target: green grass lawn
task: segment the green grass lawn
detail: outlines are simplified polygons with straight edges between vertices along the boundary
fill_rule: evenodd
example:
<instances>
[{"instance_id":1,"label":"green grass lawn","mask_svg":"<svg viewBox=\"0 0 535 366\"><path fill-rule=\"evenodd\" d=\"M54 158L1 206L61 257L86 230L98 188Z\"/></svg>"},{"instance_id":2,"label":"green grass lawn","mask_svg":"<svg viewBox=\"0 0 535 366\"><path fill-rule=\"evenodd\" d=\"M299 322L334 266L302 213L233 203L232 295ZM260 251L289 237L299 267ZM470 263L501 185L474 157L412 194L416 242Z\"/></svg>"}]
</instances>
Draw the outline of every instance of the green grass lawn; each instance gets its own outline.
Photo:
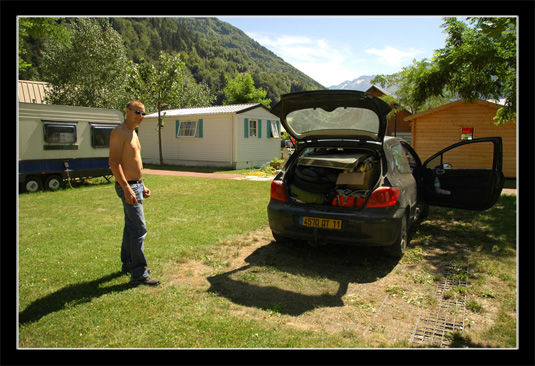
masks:
<instances>
[{"instance_id":1,"label":"green grass lawn","mask_svg":"<svg viewBox=\"0 0 535 366\"><path fill-rule=\"evenodd\" d=\"M19 347L24 348L349 348L369 347L370 343L360 335L350 332L331 332L312 327L287 326L298 319L284 314L277 298L269 309L249 308L239 305L213 291L177 280L184 266L196 260L210 270L197 276L206 282L206 278L233 273L230 262L238 255L240 241L250 233L266 229L270 182L147 175L144 179L153 195L144 201L148 233L145 242L145 253L153 276L163 283L157 287L130 287L128 276L120 274L121 265L119 256L123 224L123 209L112 184L93 185L51 192L19 195L18 289L19 313ZM415 245L408 253L408 259L435 245L433 234L451 226L470 239L470 225L476 225L478 234L468 244L478 262L475 272L478 276L473 289L473 310L495 308L499 319L470 338L461 338L458 342L485 342L498 347L513 347L516 322L511 309L516 305L515 222L516 198L502 198L496 208L482 213L458 214L456 210L431 211L430 220L413 238ZM295 282L289 286L329 292L331 284L311 269L293 268L295 274L289 275L270 263L261 263L235 275L245 284L270 280ZM486 243L477 242L486 227L492 228L492 236L485 235ZM336 268L336 264L327 263L324 268ZM363 263L377 263L379 257ZM506 334L498 338L497 329Z\"/></svg>"},{"instance_id":2,"label":"green grass lawn","mask_svg":"<svg viewBox=\"0 0 535 366\"><path fill-rule=\"evenodd\" d=\"M122 205L111 184L32 194L20 194L19 202L19 346L23 348L162 347L180 348L247 347L290 347L325 344L322 335L310 334L308 342L302 343L303 332L285 331L259 321L244 320L238 316L228 316L228 302L210 293L200 293L185 286L172 284L170 280L184 261L193 258L205 258L222 243L266 225L270 183L264 182L172 177L149 175L144 178L153 195L145 201L145 213L149 233L145 241L145 253L153 276L161 280L162 285L155 288L130 286L128 277L119 273L121 266L119 256L123 222ZM337 345L334 339L327 346Z\"/></svg>"},{"instance_id":3,"label":"green grass lawn","mask_svg":"<svg viewBox=\"0 0 535 366\"><path fill-rule=\"evenodd\" d=\"M196 312L195 307L189 306L192 299L179 288L165 287L166 278L181 262L193 256L199 256L230 236L254 230L266 223L266 206L269 195L269 183L261 182L182 178L149 175L144 180L153 193L145 202L145 213L149 233L145 242L145 252L154 276L164 283L159 289L128 287L128 277L119 275L120 265L119 252L122 235L123 213L120 201L112 184L33 194L22 194L19 198L19 304L21 312L20 343L21 347L142 347L155 346L182 347L207 346L183 335L191 327L198 328ZM165 330L166 336L159 339L147 335ZM166 327L180 324L180 328L173 332ZM139 333L131 330L139 327L148 331ZM182 322L181 317L187 317L192 321ZM140 339L132 338L132 333L139 334Z\"/></svg>"}]
</instances>

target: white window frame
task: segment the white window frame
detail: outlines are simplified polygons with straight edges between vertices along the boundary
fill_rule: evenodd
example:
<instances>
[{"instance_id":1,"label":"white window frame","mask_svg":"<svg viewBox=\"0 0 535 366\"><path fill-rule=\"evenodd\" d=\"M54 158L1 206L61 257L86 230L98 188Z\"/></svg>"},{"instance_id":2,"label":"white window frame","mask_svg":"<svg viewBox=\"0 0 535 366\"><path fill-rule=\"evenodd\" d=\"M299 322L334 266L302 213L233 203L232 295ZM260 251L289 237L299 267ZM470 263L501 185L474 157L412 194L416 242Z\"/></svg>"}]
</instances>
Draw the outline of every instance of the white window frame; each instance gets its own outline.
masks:
<instances>
[{"instance_id":1,"label":"white window frame","mask_svg":"<svg viewBox=\"0 0 535 366\"><path fill-rule=\"evenodd\" d=\"M277 121L270 121L271 127L271 137L274 138L278 138L280 137L278 129Z\"/></svg>"},{"instance_id":2,"label":"white window frame","mask_svg":"<svg viewBox=\"0 0 535 366\"><path fill-rule=\"evenodd\" d=\"M253 119L249 119L249 126L248 137L257 137L258 135L258 120Z\"/></svg>"},{"instance_id":3,"label":"white window frame","mask_svg":"<svg viewBox=\"0 0 535 366\"><path fill-rule=\"evenodd\" d=\"M179 121L179 126L176 137L187 138L193 138L197 137L198 129L198 121Z\"/></svg>"}]
</instances>

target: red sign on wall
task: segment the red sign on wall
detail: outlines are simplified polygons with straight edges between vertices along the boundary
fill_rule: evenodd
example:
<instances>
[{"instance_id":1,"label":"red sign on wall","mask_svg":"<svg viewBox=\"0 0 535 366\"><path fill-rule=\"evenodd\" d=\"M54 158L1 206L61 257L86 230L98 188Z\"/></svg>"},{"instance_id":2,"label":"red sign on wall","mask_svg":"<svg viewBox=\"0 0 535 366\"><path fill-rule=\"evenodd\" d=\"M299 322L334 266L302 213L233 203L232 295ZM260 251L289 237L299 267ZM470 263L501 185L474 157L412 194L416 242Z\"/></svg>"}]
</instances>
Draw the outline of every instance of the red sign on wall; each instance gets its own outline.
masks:
<instances>
[{"instance_id":1,"label":"red sign on wall","mask_svg":"<svg viewBox=\"0 0 535 366\"><path fill-rule=\"evenodd\" d=\"M474 128L472 127L462 127L461 130L461 140L472 140L473 138L473 132Z\"/></svg>"},{"instance_id":2,"label":"red sign on wall","mask_svg":"<svg viewBox=\"0 0 535 366\"><path fill-rule=\"evenodd\" d=\"M469 127L471 128L464 128L463 126L462 130L462 134L473 134L473 128Z\"/></svg>"}]
</instances>

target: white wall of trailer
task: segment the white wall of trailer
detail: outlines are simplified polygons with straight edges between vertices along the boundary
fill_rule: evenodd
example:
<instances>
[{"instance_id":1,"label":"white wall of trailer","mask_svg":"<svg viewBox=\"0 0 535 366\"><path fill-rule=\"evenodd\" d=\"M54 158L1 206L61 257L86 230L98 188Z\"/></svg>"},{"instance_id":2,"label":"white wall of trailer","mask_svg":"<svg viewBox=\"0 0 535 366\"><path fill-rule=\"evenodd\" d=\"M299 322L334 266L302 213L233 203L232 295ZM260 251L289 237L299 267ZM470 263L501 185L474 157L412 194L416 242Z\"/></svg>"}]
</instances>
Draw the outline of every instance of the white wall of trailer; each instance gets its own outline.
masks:
<instances>
[{"instance_id":1,"label":"white wall of trailer","mask_svg":"<svg viewBox=\"0 0 535 366\"><path fill-rule=\"evenodd\" d=\"M100 157L108 157L110 148L97 148L91 146L91 123L98 124L121 124L124 120L122 112L115 110L68 106L26 103L19 103L18 112L18 160L27 160L66 159ZM46 149L44 145L54 145L46 142L44 138L44 122L75 123L76 127L76 141L72 143L74 149Z\"/></svg>"}]
</instances>

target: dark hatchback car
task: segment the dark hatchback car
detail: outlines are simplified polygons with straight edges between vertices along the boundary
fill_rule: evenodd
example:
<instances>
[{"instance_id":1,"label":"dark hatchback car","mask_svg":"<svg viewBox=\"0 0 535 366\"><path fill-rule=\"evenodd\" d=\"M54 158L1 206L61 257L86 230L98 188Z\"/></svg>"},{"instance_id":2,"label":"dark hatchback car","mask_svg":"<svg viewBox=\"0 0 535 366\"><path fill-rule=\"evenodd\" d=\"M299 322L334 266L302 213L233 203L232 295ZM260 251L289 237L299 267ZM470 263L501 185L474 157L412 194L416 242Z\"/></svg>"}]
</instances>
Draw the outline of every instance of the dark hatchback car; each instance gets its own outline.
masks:
<instances>
[{"instance_id":1,"label":"dark hatchback car","mask_svg":"<svg viewBox=\"0 0 535 366\"><path fill-rule=\"evenodd\" d=\"M328 244L342 244L372 246L382 246L389 255L402 257L409 239L408 229L427 214L429 205L475 210L485 210L493 206L498 199L504 184L502 169L502 142L500 136L463 141L438 152L423 163L409 144L401 138L386 137L387 115L391 109L385 102L370 94L358 91L329 90L286 94L270 111L279 117L286 130L296 141L296 151L271 183L271 199L267 208L270 227L275 239L280 242L306 241L313 245ZM479 162L481 157L487 158L487 165L482 167ZM470 167L470 162L478 160L476 167Z\"/></svg>"}]
</instances>

